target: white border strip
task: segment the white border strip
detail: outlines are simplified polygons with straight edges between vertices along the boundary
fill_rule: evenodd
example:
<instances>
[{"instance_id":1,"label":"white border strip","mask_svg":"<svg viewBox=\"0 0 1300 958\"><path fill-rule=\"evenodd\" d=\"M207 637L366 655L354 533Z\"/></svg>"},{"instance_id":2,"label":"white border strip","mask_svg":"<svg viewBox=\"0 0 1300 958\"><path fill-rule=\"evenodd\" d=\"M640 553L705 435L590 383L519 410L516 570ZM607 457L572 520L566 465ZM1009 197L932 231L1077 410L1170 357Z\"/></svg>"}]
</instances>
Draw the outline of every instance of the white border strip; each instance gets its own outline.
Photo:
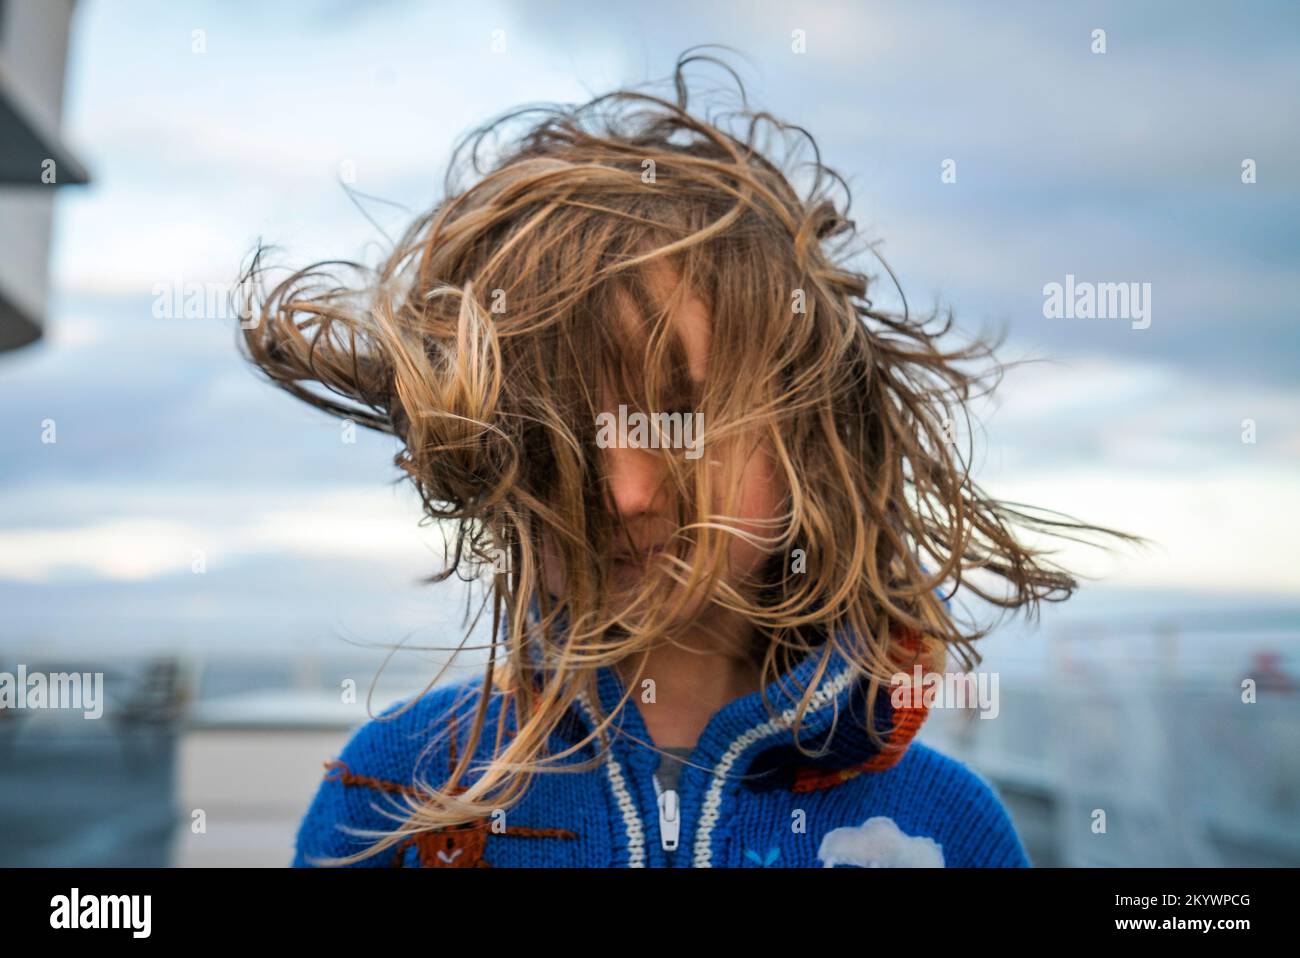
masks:
<instances>
[{"instance_id":1,"label":"white border strip","mask_svg":"<svg viewBox=\"0 0 1300 958\"><path fill-rule=\"evenodd\" d=\"M626 867L637 868L646 868L646 851L644 827L629 789L621 764L615 759L612 745L606 750L605 767L611 790L625 827L628 849L628 859ZM596 727L594 713L587 695L583 692L577 698L587 718L589 730ZM540 616L535 614L530 603L526 620L529 628L536 628L540 622Z\"/></svg>"},{"instance_id":2,"label":"white border strip","mask_svg":"<svg viewBox=\"0 0 1300 958\"><path fill-rule=\"evenodd\" d=\"M621 765L614 756L613 745L607 751L605 764L608 780L625 827L628 847L628 859L626 867L635 868L646 868L646 855L644 827L626 782ZM587 695L583 693L577 697L588 719L589 728L595 729L596 722Z\"/></svg>"},{"instance_id":3,"label":"white border strip","mask_svg":"<svg viewBox=\"0 0 1300 958\"><path fill-rule=\"evenodd\" d=\"M695 835L692 867L712 868L711 835L719 817L723 789L727 775L743 753L756 742L792 727L798 714L794 708L786 710L779 716L751 728L736 738L729 747L713 771L713 777L702 805ZM855 670L851 665L815 693L809 704L807 715L815 713L837 698L854 678Z\"/></svg>"}]
</instances>

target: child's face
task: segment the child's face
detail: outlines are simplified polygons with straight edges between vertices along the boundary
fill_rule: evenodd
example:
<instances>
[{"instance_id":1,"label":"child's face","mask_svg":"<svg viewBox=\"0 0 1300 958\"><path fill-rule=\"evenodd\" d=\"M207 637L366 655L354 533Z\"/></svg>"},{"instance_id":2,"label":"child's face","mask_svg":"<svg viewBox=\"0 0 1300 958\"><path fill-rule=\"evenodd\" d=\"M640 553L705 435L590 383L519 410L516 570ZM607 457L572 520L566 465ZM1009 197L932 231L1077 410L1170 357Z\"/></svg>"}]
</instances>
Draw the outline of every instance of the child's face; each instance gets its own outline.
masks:
<instances>
[{"instance_id":1,"label":"child's face","mask_svg":"<svg viewBox=\"0 0 1300 958\"><path fill-rule=\"evenodd\" d=\"M601 472L606 477L613 506L625 525L632 544L617 541L609 563L616 594L611 597L615 608L624 608L644 576L655 566L654 551L668 542L677 528L673 503L673 485L660 450L612 447L599 449ZM729 512L727 525L759 537L771 538L779 526L773 521L782 513L787 492L784 477L776 465L769 439L756 435L744 443L729 443L727 451L705 441L695 467L721 470L721 456L743 457L739 493ZM670 318L684 346L690 377L699 394L709 376L710 319L706 305L691 293ZM735 587L758 571L770 552L738 535L728 534L726 581ZM557 556L547 548L547 586L554 595L562 594L562 569ZM616 414L619 401L607 387L602 393L601 406ZM706 597L699 594L683 607L681 617L692 615ZM722 512L726 489L718 489L712 511ZM681 585L674 586L671 602L679 602ZM670 455L684 455L686 450L671 450ZM661 282L668 283L671 276L661 273Z\"/></svg>"}]
</instances>

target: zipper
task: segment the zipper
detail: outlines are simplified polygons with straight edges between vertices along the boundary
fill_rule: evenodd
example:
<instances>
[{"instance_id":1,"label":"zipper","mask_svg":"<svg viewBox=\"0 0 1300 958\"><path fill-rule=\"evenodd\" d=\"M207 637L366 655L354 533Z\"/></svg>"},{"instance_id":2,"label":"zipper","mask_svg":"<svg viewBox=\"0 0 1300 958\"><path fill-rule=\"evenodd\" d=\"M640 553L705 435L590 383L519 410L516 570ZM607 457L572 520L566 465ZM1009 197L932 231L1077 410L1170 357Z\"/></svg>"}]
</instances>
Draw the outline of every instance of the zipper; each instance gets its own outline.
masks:
<instances>
[{"instance_id":1,"label":"zipper","mask_svg":"<svg viewBox=\"0 0 1300 958\"><path fill-rule=\"evenodd\" d=\"M617 742L609 742L606 760L606 773L630 840L632 836L631 824L636 823L644 859L643 865L653 865L652 846L645 845L650 836L641 810L647 796L644 790L644 783L634 762L624 762L619 756ZM664 790L652 771L650 777L653 786L658 816L661 852L668 853L677 850L680 841L681 825L681 803L677 789ZM590 704L579 699L589 724L595 724ZM664 867L674 867L673 855L663 854ZM634 822L627 820L630 813Z\"/></svg>"},{"instance_id":2,"label":"zipper","mask_svg":"<svg viewBox=\"0 0 1300 958\"><path fill-rule=\"evenodd\" d=\"M663 789L659 783L657 775L652 775L652 780L656 791L659 819L659 827L662 851L672 852L677 850L680 836L681 822L679 794L676 789Z\"/></svg>"}]
</instances>

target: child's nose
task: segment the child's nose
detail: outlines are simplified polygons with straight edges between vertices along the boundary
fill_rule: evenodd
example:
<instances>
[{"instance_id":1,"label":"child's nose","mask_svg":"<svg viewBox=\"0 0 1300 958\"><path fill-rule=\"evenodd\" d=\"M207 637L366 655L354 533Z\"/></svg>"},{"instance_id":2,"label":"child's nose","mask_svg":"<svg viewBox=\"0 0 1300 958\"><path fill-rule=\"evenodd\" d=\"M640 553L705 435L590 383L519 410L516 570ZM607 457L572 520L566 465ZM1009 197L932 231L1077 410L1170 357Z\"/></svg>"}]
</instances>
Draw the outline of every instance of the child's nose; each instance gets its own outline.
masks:
<instances>
[{"instance_id":1,"label":"child's nose","mask_svg":"<svg viewBox=\"0 0 1300 958\"><path fill-rule=\"evenodd\" d=\"M662 496L665 487L663 466L656 452L633 448L607 448L602 451L606 473L615 508L625 519L656 513L663 508Z\"/></svg>"}]
</instances>

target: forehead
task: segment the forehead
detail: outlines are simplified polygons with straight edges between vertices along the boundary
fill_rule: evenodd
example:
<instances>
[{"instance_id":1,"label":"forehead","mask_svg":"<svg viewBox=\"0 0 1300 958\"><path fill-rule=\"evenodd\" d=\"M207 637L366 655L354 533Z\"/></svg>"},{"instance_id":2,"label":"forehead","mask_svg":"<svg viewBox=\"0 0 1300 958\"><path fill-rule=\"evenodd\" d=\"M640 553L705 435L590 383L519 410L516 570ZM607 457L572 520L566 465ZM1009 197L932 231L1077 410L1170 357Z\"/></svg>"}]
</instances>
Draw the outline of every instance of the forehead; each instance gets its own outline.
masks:
<instances>
[{"instance_id":1,"label":"forehead","mask_svg":"<svg viewBox=\"0 0 1300 958\"><path fill-rule=\"evenodd\" d=\"M669 325L681 344L692 380L702 383L706 380L709 366L710 328L710 314L707 306L693 290L679 285L678 277L672 269L661 261L646 266L643 275L650 294L657 308L669 310ZM635 302L625 289L620 288L615 296L618 302L618 327L628 344L640 350L645 347L649 330L647 320L637 308Z\"/></svg>"}]
</instances>

